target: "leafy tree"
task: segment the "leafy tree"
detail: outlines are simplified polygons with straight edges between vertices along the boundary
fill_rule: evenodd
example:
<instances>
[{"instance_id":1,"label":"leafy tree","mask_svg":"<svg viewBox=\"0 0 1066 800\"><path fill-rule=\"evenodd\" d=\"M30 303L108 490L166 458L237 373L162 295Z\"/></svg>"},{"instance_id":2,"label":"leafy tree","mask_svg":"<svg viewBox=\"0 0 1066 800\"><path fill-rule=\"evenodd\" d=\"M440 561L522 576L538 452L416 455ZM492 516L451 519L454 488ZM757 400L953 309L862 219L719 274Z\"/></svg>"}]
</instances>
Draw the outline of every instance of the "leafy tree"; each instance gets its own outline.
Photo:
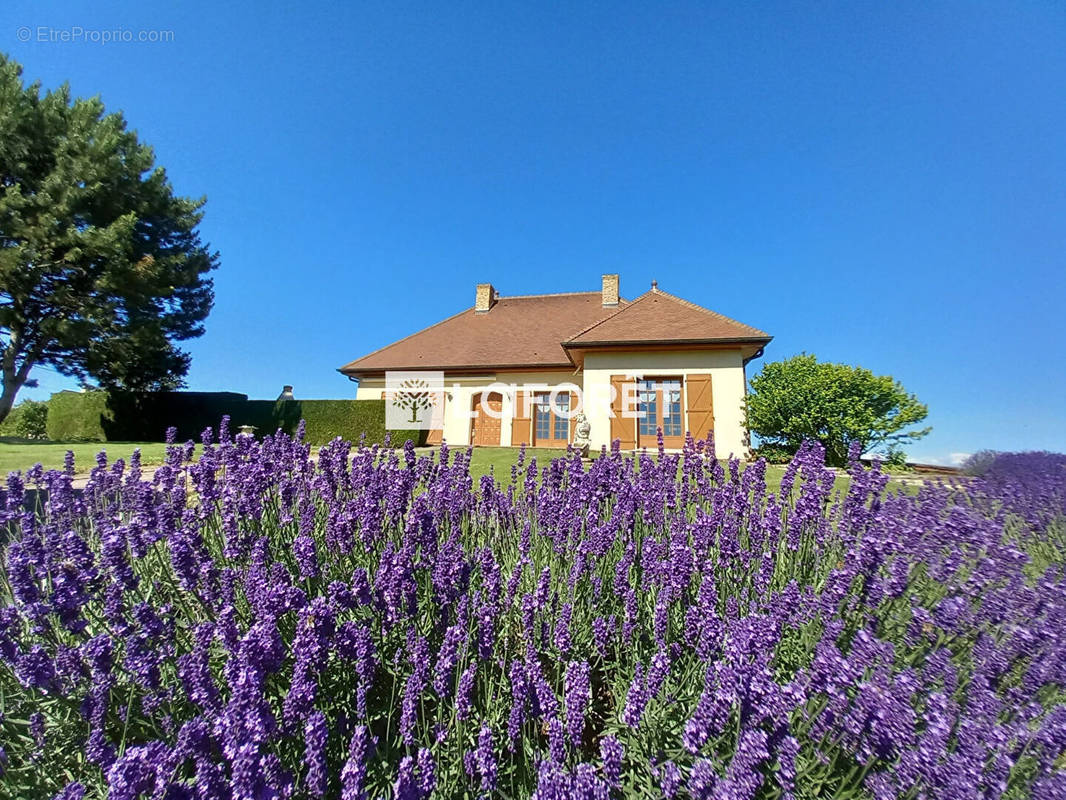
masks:
<instances>
[{"instance_id":1,"label":"leafy tree","mask_svg":"<svg viewBox=\"0 0 1066 800\"><path fill-rule=\"evenodd\" d=\"M932 429L904 430L924 420L929 410L890 376L877 376L867 369L840 364L818 362L814 355L803 354L787 360L766 364L760 373L751 379L751 389L745 403L748 428L763 442L794 453L805 439L815 439L825 446L827 464L845 466L851 442L858 442L863 452L880 451L890 454L899 453L902 444L925 436Z\"/></svg>"},{"instance_id":2,"label":"leafy tree","mask_svg":"<svg viewBox=\"0 0 1066 800\"><path fill-rule=\"evenodd\" d=\"M47 439L47 426L48 402L27 399L21 402L14 407L7 418L0 425L0 435L31 439Z\"/></svg>"},{"instance_id":3,"label":"leafy tree","mask_svg":"<svg viewBox=\"0 0 1066 800\"><path fill-rule=\"evenodd\" d=\"M213 298L212 282L205 275L217 266L218 257L201 242L197 230L205 200L176 196L163 168L155 165L152 148L140 142L120 113L106 113L100 98L72 99L68 85L42 94L39 82L24 86L19 65L0 53L0 422L6 417L35 365L48 366L67 376L94 380L103 386L138 390L178 388L189 367L189 356L173 343L201 335Z\"/></svg>"}]
</instances>

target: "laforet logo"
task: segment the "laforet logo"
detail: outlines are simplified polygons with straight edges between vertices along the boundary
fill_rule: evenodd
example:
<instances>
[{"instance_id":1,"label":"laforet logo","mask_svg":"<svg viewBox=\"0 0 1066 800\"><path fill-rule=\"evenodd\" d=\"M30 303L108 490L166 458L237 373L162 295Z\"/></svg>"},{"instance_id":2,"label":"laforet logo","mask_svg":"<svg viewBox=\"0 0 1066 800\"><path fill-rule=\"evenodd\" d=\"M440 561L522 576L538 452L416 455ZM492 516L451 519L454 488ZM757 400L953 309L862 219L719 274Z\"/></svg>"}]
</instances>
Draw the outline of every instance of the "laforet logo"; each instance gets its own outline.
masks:
<instances>
[{"instance_id":1,"label":"laforet logo","mask_svg":"<svg viewBox=\"0 0 1066 800\"><path fill-rule=\"evenodd\" d=\"M386 401L386 427L391 430L415 429L420 431L443 428L444 372L426 371L406 372L387 372L384 397Z\"/></svg>"}]
</instances>

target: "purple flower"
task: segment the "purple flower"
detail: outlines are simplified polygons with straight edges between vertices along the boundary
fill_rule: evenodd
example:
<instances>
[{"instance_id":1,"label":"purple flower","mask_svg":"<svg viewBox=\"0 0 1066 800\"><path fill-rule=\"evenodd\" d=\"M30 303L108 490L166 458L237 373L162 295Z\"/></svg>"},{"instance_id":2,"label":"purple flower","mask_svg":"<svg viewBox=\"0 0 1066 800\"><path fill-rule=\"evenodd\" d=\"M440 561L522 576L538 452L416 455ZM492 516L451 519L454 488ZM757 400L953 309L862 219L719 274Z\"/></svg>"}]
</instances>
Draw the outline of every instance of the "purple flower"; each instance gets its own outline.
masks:
<instances>
[{"instance_id":1,"label":"purple flower","mask_svg":"<svg viewBox=\"0 0 1066 800\"><path fill-rule=\"evenodd\" d=\"M571 603L568 602L563 605L557 621L554 633L554 643L559 652L564 655L570 652L571 646L570 625L573 608Z\"/></svg>"},{"instance_id":2,"label":"purple flower","mask_svg":"<svg viewBox=\"0 0 1066 800\"><path fill-rule=\"evenodd\" d=\"M606 735L600 741L600 751L604 774L611 786L618 786L621 778L624 754L624 748L621 742L612 735Z\"/></svg>"},{"instance_id":3,"label":"purple flower","mask_svg":"<svg viewBox=\"0 0 1066 800\"><path fill-rule=\"evenodd\" d=\"M773 495L765 462L719 464L710 444L686 438L682 453L624 455L613 446L587 467L572 453L547 465L516 466L510 486L473 476L470 450L433 453L333 442L311 459L311 444L281 433L233 439L223 425L217 445L209 434L196 463L187 446L172 446L158 471L100 456L84 492L74 493L68 473L35 469L0 486L0 586L0 660L14 680L9 697L26 734L5 739L0 764L47 766L70 800L91 791L129 800L287 800L298 795L359 800L374 792L418 799L453 791L461 767L478 794L602 799L633 785L670 797L788 798L829 771L840 795L952 797L1010 792L1043 800L1062 794L1058 768L1066 743L1066 705L1053 689L1066 684L1066 577L1053 548L1066 507L1066 457L1047 454L995 456L983 475L897 494L880 470L852 459L846 477L826 470L822 446L804 443ZM82 714L82 747L59 747L71 711ZM27 485L40 489L36 505L25 503Z\"/></svg>"},{"instance_id":4,"label":"purple flower","mask_svg":"<svg viewBox=\"0 0 1066 800\"><path fill-rule=\"evenodd\" d=\"M648 701L647 688L645 680L643 663L637 662L635 673L627 694L624 708L620 718L623 723L632 728L636 728L640 723L646 705Z\"/></svg>"},{"instance_id":5,"label":"purple flower","mask_svg":"<svg viewBox=\"0 0 1066 800\"><path fill-rule=\"evenodd\" d=\"M663 793L666 798L673 798L682 784L683 780L682 774L676 764L671 761L666 761L659 769L659 775L660 783Z\"/></svg>"},{"instance_id":6,"label":"purple flower","mask_svg":"<svg viewBox=\"0 0 1066 800\"><path fill-rule=\"evenodd\" d=\"M537 769L537 784L536 789L532 795L532 800L571 800L571 783L570 778L559 764L552 760L540 760Z\"/></svg>"},{"instance_id":7,"label":"purple flower","mask_svg":"<svg viewBox=\"0 0 1066 800\"><path fill-rule=\"evenodd\" d=\"M571 742L575 748L580 748L582 741L585 724L585 716L588 710L592 695L588 662L572 662L568 665L565 678L565 699L567 731Z\"/></svg>"},{"instance_id":8,"label":"purple flower","mask_svg":"<svg viewBox=\"0 0 1066 800\"><path fill-rule=\"evenodd\" d=\"M708 800L715 796L718 779L711 762L706 759L699 759L693 767L688 780L688 789L694 800ZM668 793L664 786L664 794ZM729 796L722 793L722 797ZM672 792L667 796L673 796Z\"/></svg>"},{"instance_id":9,"label":"purple flower","mask_svg":"<svg viewBox=\"0 0 1066 800\"><path fill-rule=\"evenodd\" d=\"M107 776L110 800L136 800L143 794L153 795L166 785L172 768L168 749L162 742L153 742L144 746L129 747L112 765Z\"/></svg>"},{"instance_id":10,"label":"purple flower","mask_svg":"<svg viewBox=\"0 0 1066 800\"><path fill-rule=\"evenodd\" d=\"M609 800L610 794L610 788L599 776L594 766L586 763L581 763L576 766L571 782L571 796L580 800Z\"/></svg>"},{"instance_id":11,"label":"purple flower","mask_svg":"<svg viewBox=\"0 0 1066 800\"><path fill-rule=\"evenodd\" d=\"M365 789L368 762L373 750L374 742L365 726L357 725L351 738L349 746L348 757L341 771L340 775L342 790L342 800L364 800L367 796Z\"/></svg>"},{"instance_id":12,"label":"purple flower","mask_svg":"<svg viewBox=\"0 0 1066 800\"><path fill-rule=\"evenodd\" d=\"M417 761L418 786L420 797L427 798L431 796L436 787L436 765L431 751L424 747L419 749Z\"/></svg>"},{"instance_id":13,"label":"purple flower","mask_svg":"<svg viewBox=\"0 0 1066 800\"><path fill-rule=\"evenodd\" d=\"M475 761L480 780L481 790L488 795L495 792L497 783L497 763L492 731L487 723L483 723L478 736L477 747L475 753Z\"/></svg>"},{"instance_id":14,"label":"purple flower","mask_svg":"<svg viewBox=\"0 0 1066 800\"><path fill-rule=\"evenodd\" d=\"M53 800L83 800L86 790L82 783L76 781L70 783L53 798Z\"/></svg>"},{"instance_id":15,"label":"purple flower","mask_svg":"<svg viewBox=\"0 0 1066 800\"><path fill-rule=\"evenodd\" d=\"M293 539L293 554L299 569L299 575L302 580L316 577L319 573L319 566L314 539L309 535L302 534Z\"/></svg>"},{"instance_id":16,"label":"purple flower","mask_svg":"<svg viewBox=\"0 0 1066 800\"><path fill-rule=\"evenodd\" d=\"M522 661L514 660L510 666L509 677L511 688L511 709L509 714L507 727L508 749L513 752L521 734L521 729L526 719L526 707L529 694L529 687L525 669Z\"/></svg>"},{"instance_id":17,"label":"purple flower","mask_svg":"<svg viewBox=\"0 0 1066 800\"><path fill-rule=\"evenodd\" d=\"M473 661L464 671L460 677L455 700L455 706L457 718L462 721L472 718L474 709L472 699L477 663Z\"/></svg>"},{"instance_id":18,"label":"purple flower","mask_svg":"<svg viewBox=\"0 0 1066 800\"><path fill-rule=\"evenodd\" d=\"M305 745L304 762L307 768L307 777L306 782L307 792L314 797L322 797L325 793L328 780L326 765L325 751L328 734L326 719L323 713L316 710L309 715L304 727Z\"/></svg>"},{"instance_id":19,"label":"purple flower","mask_svg":"<svg viewBox=\"0 0 1066 800\"><path fill-rule=\"evenodd\" d=\"M419 793L416 762L412 756L407 755L402 758L399 765L396 779L393 786L393 797L397 800L418 800Z\"/></svg>"}]
</instances>

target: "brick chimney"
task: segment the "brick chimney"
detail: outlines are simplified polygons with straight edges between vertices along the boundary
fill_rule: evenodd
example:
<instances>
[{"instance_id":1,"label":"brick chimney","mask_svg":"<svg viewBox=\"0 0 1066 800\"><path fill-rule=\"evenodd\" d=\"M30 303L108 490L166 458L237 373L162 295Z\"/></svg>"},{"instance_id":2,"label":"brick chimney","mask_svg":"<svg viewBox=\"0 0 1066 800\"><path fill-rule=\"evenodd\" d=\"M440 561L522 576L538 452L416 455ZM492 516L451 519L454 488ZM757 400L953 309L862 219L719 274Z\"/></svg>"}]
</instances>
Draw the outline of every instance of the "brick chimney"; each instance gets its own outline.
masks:
<instances>
[{"instance_id":1,"label":"brick chimney","mask_svg":"<svg viewBox=\"0 0 1066 800\"><path fill-rule=\"evenodd\" d=\"M605 307L613 307L619 305L619 274L604 274L602 277L602 305Z\"/></svg>"},{"instance_id":2,"label":"brick chimney","mask_svg":"<svg viewBox=\"0 0 1066 800\"><path fill-rule=\"evenodd\" d=\"M496 301L496 291L491 283L485 283L476 285L475 311L479 313L484 313L489 311Z\"/></svg>"}]
</instances>

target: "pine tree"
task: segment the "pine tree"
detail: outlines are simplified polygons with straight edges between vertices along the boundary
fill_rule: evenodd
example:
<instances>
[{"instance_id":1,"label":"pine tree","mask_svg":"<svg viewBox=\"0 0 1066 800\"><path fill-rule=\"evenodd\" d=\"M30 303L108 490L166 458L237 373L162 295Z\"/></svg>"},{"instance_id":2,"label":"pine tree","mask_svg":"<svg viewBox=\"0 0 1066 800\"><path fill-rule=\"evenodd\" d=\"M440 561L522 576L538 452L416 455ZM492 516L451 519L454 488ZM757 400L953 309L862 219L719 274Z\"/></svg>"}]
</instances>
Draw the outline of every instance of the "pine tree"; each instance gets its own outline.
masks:
<instances>
[{"instance_id":1,"label":"pine tree","mask_svg":"<svg viewBox=\"0 0 1066 800\"><path fill-rule=\"evenodd\" d=\"M23 85L21 66L0 53L0 422L5 418L34 366L48 365L65 375L111 387L137 390L178 388L189 367L189 356L174 344L200 335L214 296L208 273L218 265L218 254L210 251L196 232L206 200L176 196L163 168L155 164L153 149L139 141L120 113L106 113L100 97L72 99L68 85L42 93L40 84Z\"/></svg>"}]
</instances>

